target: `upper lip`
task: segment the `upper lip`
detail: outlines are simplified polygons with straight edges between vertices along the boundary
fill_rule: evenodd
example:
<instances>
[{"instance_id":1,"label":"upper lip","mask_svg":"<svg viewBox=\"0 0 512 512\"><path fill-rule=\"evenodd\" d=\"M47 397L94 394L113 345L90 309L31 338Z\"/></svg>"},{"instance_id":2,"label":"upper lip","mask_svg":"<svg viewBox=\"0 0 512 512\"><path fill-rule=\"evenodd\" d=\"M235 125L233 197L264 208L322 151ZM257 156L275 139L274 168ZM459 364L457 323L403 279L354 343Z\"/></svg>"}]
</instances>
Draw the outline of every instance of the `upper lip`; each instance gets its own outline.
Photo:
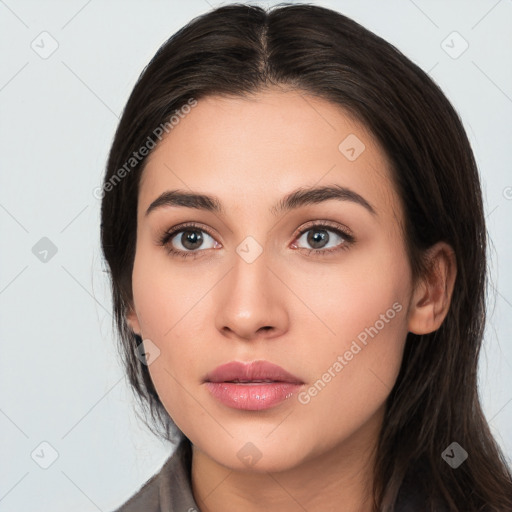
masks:
<instances>
[{"instance_id":1,"label":"upper lip","mask_svg":"<svg viewBox=\"0 0 512 512\"><path fill-rule=\"evenodd\" d=\"M236 361L229 362L219 366L212 371L208 373L205 379L206 382L256 382L260 381L265 382L281 382L303 384L301 380L277 365L264 360L260 360L247 363Z\"/></svg>"}]
</instances>

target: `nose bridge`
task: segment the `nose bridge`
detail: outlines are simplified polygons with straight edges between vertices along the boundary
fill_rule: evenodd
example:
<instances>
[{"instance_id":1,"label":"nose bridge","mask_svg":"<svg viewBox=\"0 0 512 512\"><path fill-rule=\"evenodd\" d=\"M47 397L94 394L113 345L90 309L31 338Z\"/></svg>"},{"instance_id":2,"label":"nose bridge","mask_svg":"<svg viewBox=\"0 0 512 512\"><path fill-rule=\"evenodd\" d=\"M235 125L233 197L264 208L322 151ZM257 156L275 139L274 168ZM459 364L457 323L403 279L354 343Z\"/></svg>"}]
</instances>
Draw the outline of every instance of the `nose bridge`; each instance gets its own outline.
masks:
<instances>
[{"instance_id":1,"label":"nose bridge","mask_svg":"<svg viewBox=\"0 0 512 512\"><path fill-rule=\"evenodd\" d=\"M265 249L254 238L249 236L245 239L236 247L233 262L234 267L231 278L230 288L231 292L228 297L232 304L234 311L238 310L241 314L246 308L246 315L254 317L258 311L262 314L265 307L268 307L269 300L271 300L272 290L269 289L271 284L269 265L271 264L269 250Z\"/></svg>"},{"instance_id":2,"label":"nose bridge","mask_svg":"<svg viewBox=\"0 0 512 512\"><path fill-rule=\"evenodd\" d=\"M253 237L246 237L236 248L233 260L232 284L233 296L240 300L249 304L252 299L258 296L257 298L268 297L269 275L270 254L268 250L263 248Z\"/></svg>"},{"instance_id":3,"label":"nose bridge","mask_svg":"<svg viewBox=\"0 0 512 512\"><path fill-rule=\"evenodd\" d=\"M232 333L244 338L251 338L263 331L277 333L286 329L287 315L283 291L273 276L272 269L272 257L270 250L266 250L254 237L248 236L235 249L232 261L233 268L226 277L218 303L218 309L216 317L217 328L225 333Z\"/></svg>"}]
</instances>

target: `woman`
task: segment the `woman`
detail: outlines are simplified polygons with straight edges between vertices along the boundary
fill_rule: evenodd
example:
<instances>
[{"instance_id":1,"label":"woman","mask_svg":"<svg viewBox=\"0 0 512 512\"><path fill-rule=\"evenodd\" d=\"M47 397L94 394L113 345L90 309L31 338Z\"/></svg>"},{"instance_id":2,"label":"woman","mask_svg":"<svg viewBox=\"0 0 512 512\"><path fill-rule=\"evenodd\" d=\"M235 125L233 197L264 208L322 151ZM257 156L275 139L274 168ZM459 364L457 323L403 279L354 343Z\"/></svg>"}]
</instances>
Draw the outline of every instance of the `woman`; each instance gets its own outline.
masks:
<instances>
[{"instance_id":1,"label":"woman","mask_svg":"<svg viewBox=\"0 0 512 512\"><path fill-rule=\"evenodd\" d=\"M285 511L291 510L396 511L512 511L512 476L483 416L477 393L477 364L485 320L486 236L479 176L468 139L454 108L428 76L391 45L338 12L307 5L284 5L267 11L257 6L227 5L195 19L164 43L142 74L127 103L110 152L102 202L102 248L110 270L116 324L128 377L156 432L179 445L160 472L118 510Z\"/></svg>"}]
</instances>

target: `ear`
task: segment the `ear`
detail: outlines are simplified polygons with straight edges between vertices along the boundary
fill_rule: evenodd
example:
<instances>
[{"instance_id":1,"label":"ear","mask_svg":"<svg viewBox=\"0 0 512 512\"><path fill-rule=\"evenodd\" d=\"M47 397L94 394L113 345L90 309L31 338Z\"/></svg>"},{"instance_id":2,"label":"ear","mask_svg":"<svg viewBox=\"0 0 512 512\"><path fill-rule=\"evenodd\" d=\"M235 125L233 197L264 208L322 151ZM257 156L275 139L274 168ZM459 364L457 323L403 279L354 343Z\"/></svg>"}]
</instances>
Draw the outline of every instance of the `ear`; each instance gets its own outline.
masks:
<instances>
[{"instance_id":1,"label":"ear","mask_svg":"<svg viewBox=\"0 0 512 512\"><path fill-rule=\"evenodd\" d=\"M437 330L444 320L449 309L457 271L455 254L451 246L444 242L438 242L427 250L425 256L427 260L427 270L425 275L420 276L414 290L409 309L408 330L416 334L426 334Z\"/></svg>"},{"instance_id":2,"label":"ear","mask_svg":"<svg viewBox=\"0 0 512 512\"><path fill-rule=\"evenodd\" d=\"M141 336L141 330L139 320L137 315L133 306L130 306L130 307L127 314L126 312L126 320L128 324L134 333L140 336Z\"/></svg>"}]
</instances>

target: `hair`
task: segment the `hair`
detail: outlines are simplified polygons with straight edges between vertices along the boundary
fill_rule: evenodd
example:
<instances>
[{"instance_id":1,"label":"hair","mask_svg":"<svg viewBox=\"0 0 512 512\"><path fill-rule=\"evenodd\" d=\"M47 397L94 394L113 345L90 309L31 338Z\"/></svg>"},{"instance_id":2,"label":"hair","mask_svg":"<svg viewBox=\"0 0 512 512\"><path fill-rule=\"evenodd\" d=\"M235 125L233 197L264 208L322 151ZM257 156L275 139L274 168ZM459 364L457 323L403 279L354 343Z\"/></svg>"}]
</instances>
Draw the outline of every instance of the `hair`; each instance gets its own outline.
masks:
<instances>
[{"instance_id":1,"label":"hair","mask_svg":"<svg viewBox=\"0 0 512 512\"><path fill-rule=\"evenodd\" d=\"M144 408L146 425L154 432L170 441L181 434L164 408L151 381L147 365L136 358L135 347L143 340L128 327L125 314L133 307L132 275L136 243L138 187L147 157L133 156L177 110L188 102L215 95L243 97L270 87L285 87L322 98L342 108L368 128L388 156L392 177L404 211L404 240L414 279L420 278L427 269L426 250L440 240L449 244L455 252L457 271L450 307L444 321L437 331L423 336L408 332L400 373L387 401L385 417L378 442L374 475L374 505L377 511L392 512L406 486L422 490L425 510L512 511L512 476L506 460L492 436L480 404L477 387L477 367L486 316L487 267L486 262L487 239L479 175L471 147L459 116L435 82L395 47L352 20L333 10L307 4L293 5L281 4L267 10L255 5L230 4L198 16L167 40L142 72L123 111L108 158L101 208L101 245L109 268L115 325L121 357L138 403ZM456 440L470 455L461 466L454 470L440 457L443 451Z\"/></svg>"}]
</instances>

